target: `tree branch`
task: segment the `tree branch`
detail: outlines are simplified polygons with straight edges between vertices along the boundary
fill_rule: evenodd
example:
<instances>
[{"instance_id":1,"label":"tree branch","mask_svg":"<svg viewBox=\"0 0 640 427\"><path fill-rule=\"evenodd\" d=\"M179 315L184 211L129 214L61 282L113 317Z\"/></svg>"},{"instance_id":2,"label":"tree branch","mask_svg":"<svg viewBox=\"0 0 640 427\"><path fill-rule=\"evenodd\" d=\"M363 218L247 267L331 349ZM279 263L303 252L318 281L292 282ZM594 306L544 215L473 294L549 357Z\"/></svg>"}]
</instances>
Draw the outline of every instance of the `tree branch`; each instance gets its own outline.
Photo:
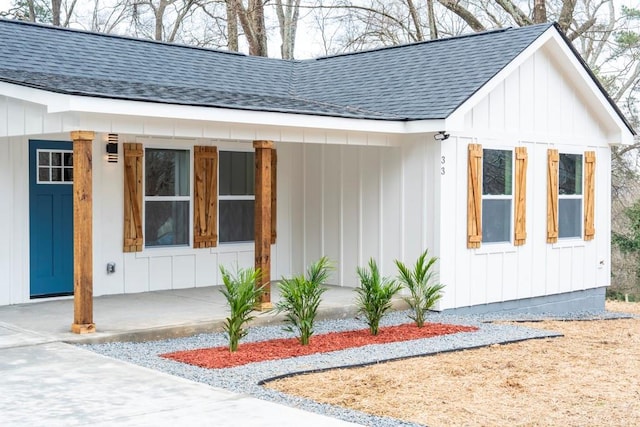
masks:
<instances>
[{"instance_id":1,"label":"tree branch","mask_svg":"<svg viewBox=\"0 0 640 427\"><path fill-rule=\"evenodd\" d=\"M510 0L496 0L496 3L502 7L514 20L517 25L521 27L531 25L533 24L533 21L516 5Z\"/></svg>"},{"instance_id":2,"label":"tree branch","mask_svg":"<svg viewBox=\"0 0 640 427\"><path fill-rule=\"evenodd\" d=\"M482 31L486 31L485 26L468 10L462 6L455 0L438 0L439 3L449 10L453 12L466 22L474 31L478 32Z\"/></svg>"}]
</instances>

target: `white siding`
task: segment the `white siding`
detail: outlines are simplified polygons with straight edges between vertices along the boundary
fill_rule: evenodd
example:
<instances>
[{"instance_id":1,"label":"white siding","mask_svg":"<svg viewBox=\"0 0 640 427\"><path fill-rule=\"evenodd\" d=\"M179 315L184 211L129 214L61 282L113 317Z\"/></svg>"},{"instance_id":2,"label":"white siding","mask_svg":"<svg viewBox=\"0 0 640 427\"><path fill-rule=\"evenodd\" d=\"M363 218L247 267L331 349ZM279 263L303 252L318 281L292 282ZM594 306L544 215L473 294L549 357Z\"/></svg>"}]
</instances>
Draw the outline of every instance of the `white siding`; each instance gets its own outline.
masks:
<instances>
[{"instance_id":1,"label":"white siding","mask_svg":"<svg viewBox=\"0 0 640 427\"><path fill-rule=\"evenodd\" d=\"M2 200L0 207L0 236L4 237L0 246L0 271L5 272L0 277L0 305L10 304L12 300L11 290L10 286L12 273L12 265L11 263L13 243L12 237L13 221L13 200L14 196L13 181L10 153L10 142L5 138L0 138L0 200Z\"/></svg>"},{"instance_id":2,"label":"white siding","mask_svg":"<svg viewBox=\"0 0 640 427\"><path fill-rule=\"evenodd\" d=\"M610 151L604 126L586 105L580 92L543 49L521 64L465 115L465 130L454 134L447 141L435 142L432 133L408 137L378 133L308 129L295 126L242 125L195 120L70 113L50 113L41 105L0 96L0 234L6 238L0 250L0 305L29 301L28 138L66 140L71 130L96 130L94 145L94 295L219 285L219 266L253 265L253 243L223 244L211 249L149 249L139 253L122 253L123 205L123 163L107 163L104 151L104 133L119 133L121 142L141 141L155 146L186 147L209 144L228 149L252 151L251 139L275 140L278 151L278 240L272 251L272 278L299 273L324 254L338 264L331 283L354 287L357 282L355 268L374 256L386 275L395 275L394 258L410 263L425 249L439 258L440 280L446 287L441 309L505 301L609 285L610 269ZM467 147L471 142L496 147L527 146L529 157L527 177L527 240L524 246L486 244L476 250L466 249ZM546 157L548 147L570 152L596 151L596 238L589 243L579 239L546 244ZM116 274L106 274L106 263L116 262Z\"/></svg>"},{"instance_id":3,"label":"white siding","mask_svg":"<svg viewBox=\"0 0 640 427\"><path fill-rule=\"evenodd\" d=\"M408 141L398 148L283 144L278 145L279 161L278 177L285 181L278 192L289 190L290 204L291 224L278 220L279 242L284 228L291 236L291 253L303 255L293 257L289 272L283 263L277 267L284 274L302 272L308 264L325 254L336 263L337 268L331 283L348 286L357 286L356 267L365 265L371 256L377 261L385 275L395 276L396 272L393 262L397 258L411 263L429 245L432 253L436 254L434 225L436 221L433 188L437 186L432 183L436 150L433 138L424 138ZM279 212L283 201L279 199Z\"/></svg>"},{"instance_id":4,"label":"white siding","mask_svg":"<svg viewBox=\"0 0 640 427\"><path fill-rule=\"evenodd\" d=\"M468 113L465 122L469 128L443 143L442 152L451 168L442 178L440 251L441 257L441 280L447 286L440 308L451 308L505 301L593 288L609 285L610 263L610 153L606 134L598 120L586 107L575 90L544 52L537 52L503 81ZM485 148L528 147L527 194L527 239L524 247L509 244L484 244L478 249L466 249L467 163L467 148L470 143L480 143ZM557 244L546 244L546 181L547 151L551 147L563 152L580 153L590 150L596 150L596 239L588 242L581 239L560 239Z\"/></svg>"},{"instance_id":5,"label":"white siding","mask_svg":"<svg viewBox=\"0 0 640 427\"><path fill-rule=\"evenodd\" d=\"M597 116L590 111L585 100L581 99L579 92L555 65L552 59L543 51L538 51L501 82L467 114L465 121L467 128L464 133L471 132L474 137L483 138L496 138L526 141L545 142L572 145L591 145L600 146L607 141L603 125Z\"/></svg>"},{"instance_id":6,"label":"white siding","mask_svg":"<svg viewBox=\"0 0 640 427\"><path fill-rule=\"evenodd\" d=\"M0 235L4 237L0 253L0 305L19 303L25 301L28 297L28 264L29 254L28 217L25 213L28 209L28 144L26 138L15 137L11 138L0 138L0 201Z\"/></svg>"},{"instance_id":7,"label":"white siding","mask_svg":"<svg viewBox=\"0 0 640 427\"><path fill-rule=\"evenodd\" d=\"M94 295L120 293L130 293L217 285L221 283L219 265L232 269L236 266L244 267L253 266L253 243L221 244L214 248L196 249L189 247L167 248L151 248L135 253L122 253L123 205L123 169L122 152L118 163L107 163L103 135L98 134L94 144ZM137 138L145 146L192 149L193 145L216 145L220 149L244 151L253 151L251 143L241 142L153 138ZM116 274L106 274L106 266L107 262L116 262ZM288 222L287 209L282 209L278 212L280 221ZM274 248L273 265L277 266L277 249ZM287 240L287 232L279 234L279 238ZM135 140L122 136L121 142ZM274 267L273 276L279 272Z\"/></svg>"}]
</instances>

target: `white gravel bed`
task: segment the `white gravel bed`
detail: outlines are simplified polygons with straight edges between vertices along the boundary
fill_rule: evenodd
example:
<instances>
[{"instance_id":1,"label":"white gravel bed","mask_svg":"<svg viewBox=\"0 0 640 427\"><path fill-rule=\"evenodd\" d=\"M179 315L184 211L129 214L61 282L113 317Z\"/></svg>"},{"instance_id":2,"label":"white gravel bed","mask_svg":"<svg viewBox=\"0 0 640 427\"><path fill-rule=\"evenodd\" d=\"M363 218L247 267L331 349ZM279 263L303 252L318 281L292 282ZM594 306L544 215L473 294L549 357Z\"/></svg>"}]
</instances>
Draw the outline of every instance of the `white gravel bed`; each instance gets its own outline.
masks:
<instances>
[{"instance_id":1,"label":"white gravel bed","mask_svg":"<svg viewBox=\"0 0 640 427\"><path fill-rule=\"evenodd\" d=\"M120 342L86 345L82 347L104 355L231 391L241 393L368 426L411 426L416 425L395 419L373 416L359 412L291 396L261 387L260 383L276 377L309 371L323 370L332 368L377 363L390 360L513 342L522 340L561 336L555 332L529 328L523 326L491 323L498 320L539 320L552 318L559 320L585 320L630 317L619 313L597 312L569 313L565 316L527 315L523 314L511 315L504 313L479 316L457 316L435 313L429 315L426 321L461 325L476 326L480 330L409 341L374 345L306 356L254 363L232 368L218 369L206 369L162 358L160 354L183 350L223 346L228 344L224 333L200 334L191 337L144 342ZM249 333L240 343L293 337L293 334L283 331L282 325L251 327ZM366 328L366 322L358 319L321 320L315 327L315 334ZM406 311L389 313L382 321L381 326L407 323L411 322Z\"/></svg>"}]
</instances>

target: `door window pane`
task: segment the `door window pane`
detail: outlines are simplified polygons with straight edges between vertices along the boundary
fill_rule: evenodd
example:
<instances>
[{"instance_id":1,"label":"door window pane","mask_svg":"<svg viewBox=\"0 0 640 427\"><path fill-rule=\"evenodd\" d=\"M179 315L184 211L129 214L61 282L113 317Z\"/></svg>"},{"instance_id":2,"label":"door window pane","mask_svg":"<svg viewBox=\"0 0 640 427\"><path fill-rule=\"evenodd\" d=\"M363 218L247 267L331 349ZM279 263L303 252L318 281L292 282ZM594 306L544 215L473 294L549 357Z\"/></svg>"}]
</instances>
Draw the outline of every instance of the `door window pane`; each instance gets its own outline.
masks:
<instances>
[{"instance_id":1,"label":"door window pane","mask_svg":"<svg viewBox=\"0 0 640 427\"><path fill-rule=\"evenodd\" d=\"M61 166L62 164L62 153L58 152L55 152L51 153L51 165L54 166Z\"/></svg>"},{"instance_id":2,"label":"door window pane","mask_svg":"<svg viewBox=\"0 0 640 427\"><path fill-rule=\"evenodd\" d=\"M41 182L45 182L50 181L50 179L49 168L44 167L40 167L39 169L38 167L38 181Z\"/></svg>"}]
</instances>

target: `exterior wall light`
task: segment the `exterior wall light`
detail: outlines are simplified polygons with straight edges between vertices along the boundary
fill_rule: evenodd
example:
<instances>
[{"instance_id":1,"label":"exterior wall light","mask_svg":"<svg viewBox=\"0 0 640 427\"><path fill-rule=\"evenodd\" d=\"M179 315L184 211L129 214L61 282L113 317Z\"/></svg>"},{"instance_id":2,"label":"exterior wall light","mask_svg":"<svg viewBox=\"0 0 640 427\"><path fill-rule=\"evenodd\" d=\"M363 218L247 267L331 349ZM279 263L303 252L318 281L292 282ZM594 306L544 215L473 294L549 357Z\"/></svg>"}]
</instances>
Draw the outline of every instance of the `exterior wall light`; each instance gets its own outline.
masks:
<instances>
[{"instance_id":1,"label":"exterior wall light","mask_svg":"<svg viewBox=\"0 0 640 427\"><path fill-rule=\"evenodd\" d=\"M450 136L450 134L445 132L446 131L440 131L434 135L434 139L437 141L442 141L447 140Z\"/></svg>"},{"instance_id":2,"label":"exterior wall light","mask_svg":"<svg viewBox=\"0 0 640 427\"><path fill-rule=\"evenodd\" d=\"M118 163L118 134L108 134L108 141L106 147L107 159L109 163Z\"/></svg>"}]
</instances>

